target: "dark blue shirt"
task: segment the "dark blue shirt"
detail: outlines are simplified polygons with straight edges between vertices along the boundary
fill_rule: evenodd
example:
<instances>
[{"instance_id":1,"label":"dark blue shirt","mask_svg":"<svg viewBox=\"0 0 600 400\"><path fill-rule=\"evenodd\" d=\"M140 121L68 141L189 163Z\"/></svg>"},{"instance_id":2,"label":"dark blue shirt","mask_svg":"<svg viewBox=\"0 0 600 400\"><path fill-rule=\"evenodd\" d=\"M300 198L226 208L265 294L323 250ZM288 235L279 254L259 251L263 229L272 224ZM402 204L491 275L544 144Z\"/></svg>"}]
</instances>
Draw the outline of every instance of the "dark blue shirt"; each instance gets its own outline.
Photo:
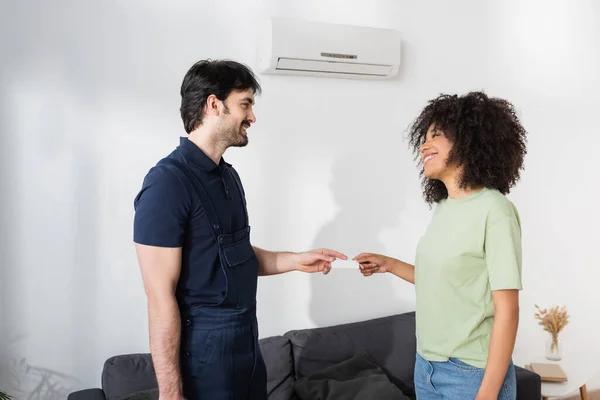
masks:
<instances>
[{"instance_id":1,"label":"dark blue shirt","mask_svg":"<svg viewBox=\"0 0 600 400\"><path fill-rule=\"evenodd\" d=\"M180 278L176 293L177 299L182 310L198 305L214 304L220 301L225 290L226 280L221 268L217 244L202 205L183 182L171 171L163 166L154 166L145 177L142 187L134 202L135 211L134 226L134 242L146 245L164 247L182 247L182 261ZM179 146L168 156L188 166L201 181L216 212L223 233L232 233L240 231L246 227L245 201L233 177L233 167L222 159L218 165L199 148L186 138L181 138Z\"/></svg>"}]
</instances>

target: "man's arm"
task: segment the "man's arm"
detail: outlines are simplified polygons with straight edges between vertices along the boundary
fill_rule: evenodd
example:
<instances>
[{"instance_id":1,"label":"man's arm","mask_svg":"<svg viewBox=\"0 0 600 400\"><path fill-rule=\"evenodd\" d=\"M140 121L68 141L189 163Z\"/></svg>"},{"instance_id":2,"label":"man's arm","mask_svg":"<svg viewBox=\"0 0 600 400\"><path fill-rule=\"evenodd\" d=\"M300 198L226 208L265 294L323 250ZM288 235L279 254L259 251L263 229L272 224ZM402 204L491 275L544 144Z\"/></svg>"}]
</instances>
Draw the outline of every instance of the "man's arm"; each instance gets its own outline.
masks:
<instances>
[{"instance_id":1,"label":"man's arm","mask_svg":"<svg viewBox=\"0 0 600 400\"><path fill-rule=\"evenodd\" d=\"M295 270L293 260L294 253L290 252L274 252L265 250L257 247L253 247L259 263L259 276L262 276L279 274Z\"/></svg>"},{"instance_id":2,"label":"man's arm","mask_svg":"<svg viewBox=\"0 0 600 400\"><path fill-rule=\"evenodd\" d=\"M136 250L148 301L149 328L151 353L159 387L159 395L161 400L183 400L179 363L180 329L180 315L175 296L175 291L181 268L181 248L173 248L159 247L136 244Z\"/></svg>"},{"instance_id":3,"label":"man's arm","mask_svg":"<svg viewBox=\"0 0 600 400\"><path fill-rule=\"evenodd\" d=\"M274 275L296 270L307 272L322 272L326 275L331 268L331 264L336 258L347 259L345 255L335 251L327 249L320 249L302 253L286 252L274 252L265 250L257 247L253 247L259 262L259 276Z\"/></svg>"},{"instance_id":4,"label":"man's arm","mask_svg":"<svg viewBox=\"0 0 600 400\"><path fill-rule=\"evenodd\" d=\"M493 399L497 399L498 394L507 372L514 348L518 326L519 318L519 303L518 290L497 290L492 292L492 296L495 310L495 316L490 340L488 360L485 371L483 380L478 393L476 400Z\"/></svg>"}]
</instances>

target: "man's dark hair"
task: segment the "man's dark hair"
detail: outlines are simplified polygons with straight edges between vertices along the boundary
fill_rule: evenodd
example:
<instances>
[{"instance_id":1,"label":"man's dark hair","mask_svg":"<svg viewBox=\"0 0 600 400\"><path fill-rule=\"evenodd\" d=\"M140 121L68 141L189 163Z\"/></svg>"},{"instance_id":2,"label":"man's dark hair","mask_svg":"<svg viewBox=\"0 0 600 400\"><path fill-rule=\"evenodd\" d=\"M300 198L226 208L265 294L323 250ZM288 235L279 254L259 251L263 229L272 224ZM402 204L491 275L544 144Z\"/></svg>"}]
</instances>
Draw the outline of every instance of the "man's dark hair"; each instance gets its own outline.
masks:
<instances>
[{"instance_id":1,"label":"man's dark hair","mask_svg":"<svg viewBox=\"0 0 600 400\"><path fill-rule=\"evenodd\" d=\"M519 121L513 105L504 99L492 98L481 92L471 92L463 96L443 94L430 101L409 129L410 146L421 167L420 148L426 140L427 131L432 124L446 136L453 144L447 163L463 166L463 174L459 183L461 188L474 187L485 187L499 190L506 195L519 179L526 153L526 131ZM443 182L425 177L423 168L420 173L422 179L423 195L427 203L437 203L448 197L448 192Z\"/></svg>"},{"instance_id":2,"label":"man's dark hair","mask_svg":"<svg viewBox=\"0 0 600 400\"><path fill-rule=\"evenodd\" d=\"M193 65L186 74L182 83L180 93L182 98L180 111L185 129L188 134L201 125L204 115L204 109L208 97L214 94L219 100L224 101L233 90L242 91L250 89L256 94L261 92L261 88L252 70L245 65L235 61L227 60L202 60Z\"/></svg>"}]
</instances>

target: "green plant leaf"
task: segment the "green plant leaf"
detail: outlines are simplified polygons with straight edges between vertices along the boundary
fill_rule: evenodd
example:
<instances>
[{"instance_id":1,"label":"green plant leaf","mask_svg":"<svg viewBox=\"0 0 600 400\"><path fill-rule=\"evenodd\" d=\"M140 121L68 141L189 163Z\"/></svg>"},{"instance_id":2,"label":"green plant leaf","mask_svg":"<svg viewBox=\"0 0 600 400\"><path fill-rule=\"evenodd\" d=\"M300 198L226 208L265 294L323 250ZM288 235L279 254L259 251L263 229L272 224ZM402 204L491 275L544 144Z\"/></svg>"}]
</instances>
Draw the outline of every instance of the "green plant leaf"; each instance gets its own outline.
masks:
<instances>
[{"instance_id":1,"label":"green plant leaf","mask_svg":"<svg viewBox=\"0 0 600 400\"><path fill-rule=\"evenodd\" d=\"M6 393L2 391L0 391L0 400L9 400L13 398Z\"/></svg>"}]
</instances>

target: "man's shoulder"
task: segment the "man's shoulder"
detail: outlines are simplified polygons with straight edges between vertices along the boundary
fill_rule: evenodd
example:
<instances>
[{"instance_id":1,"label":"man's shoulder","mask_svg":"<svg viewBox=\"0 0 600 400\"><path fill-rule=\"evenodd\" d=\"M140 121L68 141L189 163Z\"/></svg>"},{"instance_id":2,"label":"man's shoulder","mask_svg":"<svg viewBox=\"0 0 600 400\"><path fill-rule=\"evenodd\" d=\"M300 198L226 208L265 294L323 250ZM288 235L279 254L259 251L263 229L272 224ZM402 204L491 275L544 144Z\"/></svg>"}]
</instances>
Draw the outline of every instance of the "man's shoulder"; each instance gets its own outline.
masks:
<instances>
[{"instance_id":1,"label":"man's shoulder","mask_svg":"<svg viewBox=\"0 0 600 400\"><path fill-rule=\"evenodd\" d=\"M170 159L181 162L183 162L175 151L167 156L162 158L154 165L150 168L144 177L141 189L135 198L135 202L138 203L142 197L156 197L163 198L166 196L186 200L187 194L186 186L180 175L173 170L174 167L167 161Z\"/></svg>"},{"instance_id":2,"label":"man's shoulder","mask_svg":"<svg viewBox=\"0 0 600 400\"><path fill-rule=\"evenodd\" d=\"M179 147L177 147L168 154L159 159L155 164L151 166L144 177L144 181L149 180L168 181L172 180L175 175L172 170L173 166L170 161L174 161L176 165L178 163L186 164L186 159L183 155Z\"/></svg>"},{"instance_id":3,"label":"man's shoulder","mask_svg":"<svg viewBox=\"0 0 600 400\"><path fill-rule=\"evenodd\" d=\"M149 185L157 185L172 186L179 181L178 176L172 171L172 165L167 161L175 159L173 157L167 156L158 161L158 162L149 169L144 178L144 186Z\"/></svg>"}]
</instances>

